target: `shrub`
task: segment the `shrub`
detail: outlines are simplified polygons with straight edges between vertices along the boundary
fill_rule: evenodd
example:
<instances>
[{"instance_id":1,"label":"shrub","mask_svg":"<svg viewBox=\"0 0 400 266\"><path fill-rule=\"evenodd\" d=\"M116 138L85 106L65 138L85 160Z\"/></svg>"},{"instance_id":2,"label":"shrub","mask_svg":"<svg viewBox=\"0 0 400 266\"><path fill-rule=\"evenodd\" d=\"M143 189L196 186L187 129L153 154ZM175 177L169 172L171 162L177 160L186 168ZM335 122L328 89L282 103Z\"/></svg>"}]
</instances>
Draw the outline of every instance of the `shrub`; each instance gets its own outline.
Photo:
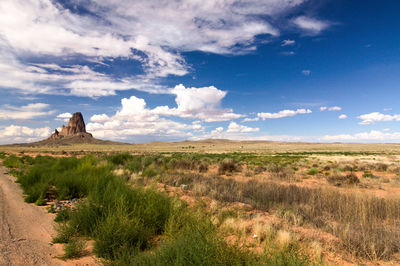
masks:
<instances>
[{"instance_id":1,"label":"shrub","mask_svg":"<svg viewBox=\"0 0 400 266\"><path fill-rule=\"evenodd\" d=\"M362 178L374 178L375 177L370 170L365 170L362 176L364 177Z\"/></svg>"},{"instance_id":2,"label":"shrub","mask_svg":"<svg viewBox=\"0 0 400 266\"><path fill-rule=\"evenodd\" d=\"M136 173L140 172L143 168L142 167L142 157L138 156L135 156L125 164L125 169L127 169L131 171Z\"/></svg>"},{"instance_id":3,"label":"shrub","mask_svg":"<svg viewBox=\"0 0 400 266\"><path fill-rule=\"evenodd\" d=\"M3 165L8 168L19 168L23 167L23 160L14 154L12 154L7 157L3 159Z\"/></svg>"},{"instance_id":4,"label":"shrub","mask_svg":"<svg viewBox=\"0 0 400 266\"><path fill-rule=\"evenodd\" d=\"M378 171L383 172L387 171L388 167L388 165L383 163L378 163L377 165L376 163L376 168L374 168Z\"/></svg>"},{"instance_id":5,"label":"shrub","mask_svg":"<svg viewBox=\"0 0 400 266\"><path fill-rule=\"evenodd\" d=\"M353 173L349 173L351 174L343 175L338 175L330 176L327 178L328 182L337 186L341 186L342 184L351 185L360 183L360 181L358 177Z\"/></svg>"},{"instance_id":6,"label":"shrub","mask_svg":"<svg viewBox=\"0 0 400 266\"><path fill-rule=\"evenodd\" d=\"M158 174L157 170L152 167L148 167L142 172L142 176L145 177L151 178L157 176Z\"/></svg>"},{"instance_id":7,"label":"shrub","mask_svg":"<svg viewBox=\"0 0 400 266\"><path fill-rule=\"evenodd\" d=\"M270 173L271 171L271 177L279 180L290 181L293 179L294 175L293 170L280 164L274 163L269 168Z\"/></svg>"},{"instance_id":8,"label":"shrub","mask_svg":"<svg viewBox=\"0 0 400 266\"><path fill-rule=\"evenodd\" d=\"M222 174L231 173L237 171L241 171L241 167L236 161L229 159L225 159L221 162L220 162L218 170L218 174Z\"/></svg>"},{"instance_id":9,"label":"shrub","mask_svg":"<svg viewBox=\"0 0 400 266\"><path fill-rule=\"evenodd\" d=\"M200 173L204 173L207 172L209 167L207 163L203 162L201 163L200 163L199 167L199 171Z\"/></svg>"},{"instance_id":10,"label":"shrub","mask_svg":"<svg viewBox=\"0 0 400 266\"><path fill-rule=\"evenodd\" d=\"M65 253L63 257L63 259L77 258L83 255L83 250L84 250L86 246L86 242L82 240L70 240L64 247L64 251Z\"/></svg>"},{"instance_id":11,"label":"shrub","mask_svg":"<svg viewBox=\"0 0 400 266\"><path fill-rule=\"evenodd\" d=\"M58 222L63 222L67 221L71 218L72 212L70 208L65 208L57 212L55 219L54 220L54 221L60 223Z\"/></svg>"},{"instance_id":12,"label":"shrub","mask_svg":"<svg viewBox=\"0 0 400 266\"><path fill-rule=\"evenodd\" d=\"M308 175L315 175L319 173L319 170L318 169L313 167L314 168L310 168L307 172Z\"/></svg>"},{"instance_id":13,"label":"shrub","mask_svg":"<svg viewBox=\"0 0 400 266\"><path fill-rule=\"evenodd\" d=\"M113 155L107 159L115 165L122 165L127 161L131 159L132 159L132 155L131 155L128 153L120 153Z\"/></svg>"}]
</instances>

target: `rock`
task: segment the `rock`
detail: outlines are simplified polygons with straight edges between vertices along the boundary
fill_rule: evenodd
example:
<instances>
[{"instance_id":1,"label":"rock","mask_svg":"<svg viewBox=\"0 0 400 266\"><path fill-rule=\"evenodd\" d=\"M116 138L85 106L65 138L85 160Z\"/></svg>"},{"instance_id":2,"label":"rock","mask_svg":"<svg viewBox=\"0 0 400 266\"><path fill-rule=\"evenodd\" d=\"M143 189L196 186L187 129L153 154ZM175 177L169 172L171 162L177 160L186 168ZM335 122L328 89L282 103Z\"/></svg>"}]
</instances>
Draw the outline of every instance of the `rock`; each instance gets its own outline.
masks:
<instances>
[{"instance_id":1,"label":"rock","mask_svg":"<svg viewBox=\"0 0 400 266\"><path fill-rule=\"evenodd\" d=\"M60 132L56 129L55 128L55 132L51 135L49 139L59 139L67 137L77 136L81 138L87 138L87 137L91 138L92 136L91 134L86 132L86 129L84 120L82 114L79 112L75 112L72 116L69 121L68 126L63 125L61 130Z\"/></svg>"}]
</instances>

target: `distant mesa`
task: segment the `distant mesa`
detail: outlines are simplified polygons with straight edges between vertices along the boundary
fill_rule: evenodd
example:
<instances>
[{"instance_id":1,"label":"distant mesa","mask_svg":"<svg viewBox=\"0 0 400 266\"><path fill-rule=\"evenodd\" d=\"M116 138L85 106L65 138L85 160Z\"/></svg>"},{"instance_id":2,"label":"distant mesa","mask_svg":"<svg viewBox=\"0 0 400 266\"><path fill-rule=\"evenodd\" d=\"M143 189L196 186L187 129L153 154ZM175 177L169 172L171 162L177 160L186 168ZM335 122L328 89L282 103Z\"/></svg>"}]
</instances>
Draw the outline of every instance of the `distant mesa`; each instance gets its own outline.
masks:
<instances>
[{"instance_id":1,"label":"distant mesa","mask_svg":"<svg viewBox=\"0 0 400 266\"><path fill-rule=\"evenodd\" d=\"M69 121L68 126L63 125L61 131L59 132L56 128L54 133L50 136L49 140L56 140L70 137L89 138L93 138L92 134L86 132L86 128L84 120L82 114L79 112L75 112L72 116Z\"/></svg>"}]
</instances>

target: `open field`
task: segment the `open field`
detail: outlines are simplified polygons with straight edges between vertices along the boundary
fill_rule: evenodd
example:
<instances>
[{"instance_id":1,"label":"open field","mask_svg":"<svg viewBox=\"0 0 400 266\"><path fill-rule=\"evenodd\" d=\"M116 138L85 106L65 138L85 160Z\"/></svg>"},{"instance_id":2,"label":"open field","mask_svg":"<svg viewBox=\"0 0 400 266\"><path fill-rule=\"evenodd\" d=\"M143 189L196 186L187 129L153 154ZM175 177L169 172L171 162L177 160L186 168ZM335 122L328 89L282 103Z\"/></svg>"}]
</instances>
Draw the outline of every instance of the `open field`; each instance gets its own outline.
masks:
<instances>
[{"instance_id":1,"label":"open field","mask_svg":"<svg viewBox=\"0 0 400 266\"><path fill-rule=\"evenodd\" d=\"M296 152L316 152L325 153L329 152L348 153L371 153L400 154L400 144L362 143L306 143L249 141L211 140L197 141L171 142L157 142L138 144L127 144L123 143L112 145L82 144L51 146L30 146L29 144L23 145L6 145L0 146L0 151L9 152L37 152L60 153L63 151L72 152L78 152L82 151L91 152L131 152L135 153L156 152L188 152L211 153L242 152L269 153Z\"/></svg>"},{"instance_id":2,"label":"open field","mask_svg":"<svg viewBox=\"0 0 400 266\"><path fill-rule=\"evenodd\" d=\"M184 265L188 262L195 264L229 265L306 265L321 264L342 265L346 264L391 265L400 263L400 146L395 144L322 144L258 142L231 142L214 140L201 142L161 143L109 146L81 145L38 148L3 146L0 150L4 165L10 169L24 190L26 202L47 206L50 211L56 213L58 233L52 242L65 243L65 258L80 256L88 241L94 245L92 251L103 263L141 265Z\"/></svg>"}]
</instances>

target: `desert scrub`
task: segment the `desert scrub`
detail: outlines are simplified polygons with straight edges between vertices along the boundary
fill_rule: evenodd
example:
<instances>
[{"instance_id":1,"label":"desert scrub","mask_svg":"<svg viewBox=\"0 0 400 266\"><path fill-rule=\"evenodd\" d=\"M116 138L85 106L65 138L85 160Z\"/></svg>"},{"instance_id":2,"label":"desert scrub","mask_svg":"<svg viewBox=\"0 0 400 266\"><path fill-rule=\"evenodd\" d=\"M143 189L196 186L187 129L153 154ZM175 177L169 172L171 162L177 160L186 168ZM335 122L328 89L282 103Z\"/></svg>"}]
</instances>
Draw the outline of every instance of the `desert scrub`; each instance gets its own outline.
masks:
<instances>
[{"instance_id":1,"label":"desert scrub","mask_svg":"<svg viewBox=\"0 0 400 266\"><path fill-rule=\"evenodd\" d=\"M375 178L375 177L371 171L369 170L365 170L362 176L364 178Z\"/></svg>"},{"instance_id":2,"label":"desert scrub","mask_svg":"<svg viewBox=\"0 0 400 266\"><path fill-rule=\"evenodd\" d=\"M83 252L86 247L86 243L84 240L80 240L74 239L67 243L64 247L64 254L62 258L65 259L78 258L82 256Z\"/></svg>"},{"instance_id":3,"label":"desert scrub","mask_svg":"<svg viewBox=\"0 0 400 266\"><path fill-rule=\"evenodd\" d=\"M236 172L240 172L242 169L241 165L237 162L231 159L224 159L224 160L220 162L218 169L218 174L222 175L223 174Z\"/></svg>"},{"instance_id":4,"label":"desert scrub","mask_svg":"<svg viewBox=\"0 0 400 266\"><path fill-rule=\"evenodd\" d=\"M400 236L396 229L400 219L400 199L386 199L362 194L344 193L331 189L312 188L280 184L272 182L258 182L254 180L243 182L236 181L232 179L220 178L213 176L204 176L192 175L190 181L191 186L203 185L210 189L199 190L200 196L208 196L220 201L231 202L243 202L260 209L267 210L278 207L290 208L296 215L296 217L288 217L294 224L306 222L333 234L346 241L343 247L357 256L369 259L373 257L384 259L389 259L400 250L398 243ZM345 177L345 182L356 182L353 176ZM337 223L335 227L330 226L332 222ZM169 180L177 180L170 175ZM352 228L355 230L349 230L345 228ZM172 181L169 185L175 185ZM384 242L389 243L385 246Z\"/></svg>"},{"instance_id":5,"label":"desert scrub","mask_svg":"<svg viewBox=\"0 0 400 266\"><path fill-rule=\"evenodd\" d=\"M327 177L327 181L332 184L336 186L347 185L352 185L360 183L360 181L358 177L353 173L349 173L351 174L343 175L339 174L330 176Z\"/></svg>"},{"instance_id":6,"label":"desert scrub","mask_svg":"<svg viewBox=\"0 0 400 266\"><path fill-rule=\"evenodd\" d=\"M307 171L308 176L309 175L315 175L319 173L320 172L317 168L313 167L311 168Z\"/></svg>"},{"instance_id":7,"label":"desert scrub","mask_svg":"<svg viewBox=\"0 0 400 266\"><path fill-rule=\"evenodd\" d=\"M272 179L276 179L286 181L290 181L294 179L294 170L281 164L277 163L272 163L268 169L271 174Z\"/></svg>"},{"instance_id":8,"label":"desert scrub","mask_svg":"<svg viewBox=\"0 0 400 266\"><path fill-rule=\"evenodd\" d=\"M3 159L3 165L8 168L19 168L23 167L23 160L19 157L14 154L11 154Z\"/></svg>"}]
</instances>

